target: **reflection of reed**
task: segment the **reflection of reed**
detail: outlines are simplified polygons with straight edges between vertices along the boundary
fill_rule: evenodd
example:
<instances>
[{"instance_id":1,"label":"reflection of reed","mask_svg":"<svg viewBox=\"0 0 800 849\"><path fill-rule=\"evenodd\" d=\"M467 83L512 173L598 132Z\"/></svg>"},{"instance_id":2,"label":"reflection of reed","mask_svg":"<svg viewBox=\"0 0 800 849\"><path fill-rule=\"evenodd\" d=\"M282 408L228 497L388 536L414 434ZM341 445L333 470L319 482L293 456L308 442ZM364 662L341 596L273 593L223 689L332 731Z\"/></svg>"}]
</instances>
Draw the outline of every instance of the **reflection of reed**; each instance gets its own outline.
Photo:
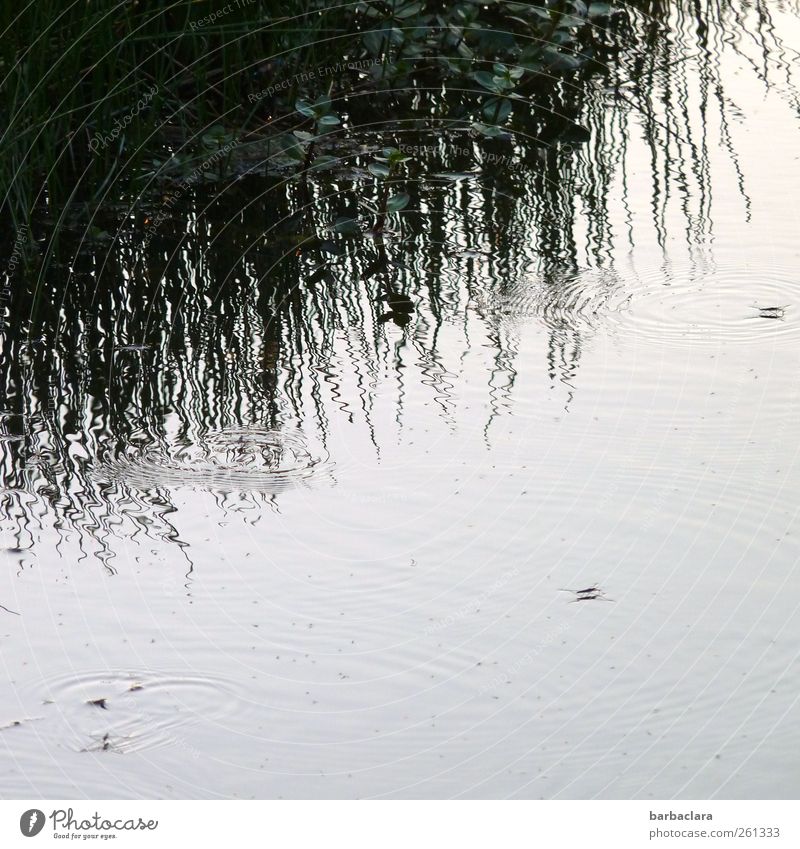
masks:
<instances>
[{"instance_id":1,"label":"reflection of reed","mask_svg":"<svg viewBox=\"0 0 800 849\"><path fill-rule=\"evenodd\" d=\"M460 122L413 121L392 134L374 126L371 104L352 98L353 139L373 148L389 140L413 146L417 155L410 187L415 199L402 219L403 241L389 232L385 242L337 237L329 229L338 216L354 215L366 186L357 169L365 164L353 142L335 177L296 182L254 180L238 182L212 197L185 197L154 233L122 216L112 246L65 259L75 268L64 283L64 270L51 265L41 276L36 301L20 289L13 315L36 314L30 325L11 328L0 356L1 408L25 416L0 419L3 522L20 550L30 548L49 515L62 535L72 527L110 569L110 536L122 531L182 544L170 517L176 510L168 485L138 490L119 478L103 482L89 474L98 463L114 462L125 449L151 446L164 457L175 444L199 445L207 433L254 426L278 432L300 425L324 446L334 417L364 420L377 450L374 422L375 388L388 372L397 379L397 417L402 417L409 363L417 365L440 415L452 422L458 402L454 372L439 344L444 328L463 328L463 348L491 345L494 361L486 382L492 417L511 408L522 322L533 320L547 328L547 373L571 399L588 337L624 304L629 294L611 268L613 254L633 242L629 189L632 139L641 137L650 153L651 217L657 243L664 247L670 209L678 209L690 249L703 250L713 232L711 148L725 149L737 175L744 217L750 204L729 128L737 107L722 70L732 55L750 61L758 79L797 105L788 50L778 39L769 9L759 0L753 5L636 5L622 23L630 48L584 83L549 88L529 121L518 121L513 144L468 138ZM433 115L437 94L420 92L418 114ZM252 493L252 504L275 503L270 493ZM60 250L78 249L65 235ZM572 138L582 126L588 142ZM431 178L449 172L454 180Z\"/></svg>"},{"instance_id":2,"label":"reflection of reed","mask_svg":"<svg viewBox=\"0 0 800 849\"><path fill-rule=\"evenodd\" d=\"M750 3L665 3L656 0L632 3L628 19L630 48L601 77L619 105L614 135L624 151L628 137L641 132L651 153L652 219L662 247L664 243L667 212L671 203L679 205L689 245L707 240L713 235L712 150L723 149L736 175L744 220L749 217L750 201L730 128L741 115L738 89L730 84L737 67L747 68L766 89L775 89L797 113L800 102L792 71L799 53L787 47L779 36L774 17L789 10L760 0ZM603 115L595 111L593 116L602 123ZM593 137L597 137L598 124L593 125Z\"/></svg>"}]
</instances>

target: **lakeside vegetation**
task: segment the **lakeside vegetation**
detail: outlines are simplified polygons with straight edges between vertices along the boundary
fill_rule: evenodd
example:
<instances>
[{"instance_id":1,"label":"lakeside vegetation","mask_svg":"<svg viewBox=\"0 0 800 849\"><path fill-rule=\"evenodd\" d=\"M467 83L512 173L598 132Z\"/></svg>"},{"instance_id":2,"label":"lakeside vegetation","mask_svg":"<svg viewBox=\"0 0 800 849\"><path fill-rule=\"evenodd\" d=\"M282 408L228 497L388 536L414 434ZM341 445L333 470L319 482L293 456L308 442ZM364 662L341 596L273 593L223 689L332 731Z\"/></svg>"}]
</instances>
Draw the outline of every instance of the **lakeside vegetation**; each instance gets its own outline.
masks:
<instances>
[{"instance_id":1,"label":"lakeside vegetation","mask_svg":"<svg viewBox=\"0 0 800 849\"><path fill-rule=\"evenodd\" d=\"M9 4L0 5L0 119L0 193L4 213L15 229L30 225L36 210L48 207L52 217L77 198L97 203L141 191L141 175L148 172L160 180L188 174L216 150L236 138L238 151L203 177L222 177L238 156L276 156L269 143L280 137L280 149L309 166L307 148L316 136L341 132L345 102L350 126L373 111L378 95L383 117L402 121L434 92L441 117L495 139L517 120L529 124L539 97L559 82L586 73L615 50L613 32L622 15L614 5L576 0L544 0L540 3L496 2L364 2L332 7L318 0L207 2L123 2L63 3L41 0L19 9Z\"/></svg>"}]
</instances>

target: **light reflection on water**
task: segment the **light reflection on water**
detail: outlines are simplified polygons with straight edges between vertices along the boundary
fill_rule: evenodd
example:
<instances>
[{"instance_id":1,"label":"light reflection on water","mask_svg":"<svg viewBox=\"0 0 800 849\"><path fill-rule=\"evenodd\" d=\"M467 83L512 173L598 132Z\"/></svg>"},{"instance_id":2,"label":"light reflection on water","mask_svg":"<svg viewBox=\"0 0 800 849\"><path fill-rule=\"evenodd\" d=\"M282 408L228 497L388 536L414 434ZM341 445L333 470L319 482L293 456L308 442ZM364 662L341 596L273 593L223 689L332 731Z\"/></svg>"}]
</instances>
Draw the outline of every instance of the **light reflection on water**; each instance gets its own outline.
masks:
<instances>
[{"instance_id":1,"label":"light reflection on water","mask_svg":"<svg viewBox=\"0 0 800 849\"><path fill-rule=\"evenodd\" d=\"M312 183L309 211L297 186L259 177L236 183L218 200L155 235L145 253L141 230L125 231L109 253L79 255L66 287L57 268L45 282L42 323L3 342L0 454L4 484L2 605L3 652L9 696L0 714L0 797L250 796L796 797L796 646L800 621L791 583L797 558L798 404L795 92L786 51L767 31L768 64L750 67L751 46L728 21L695 40L689 19L675 18L673 39L631 51L628 69L595 78L581 118L593 140L575 151L531 148L523 140L482 168L478 144L417 128L408 143L430 145L412 182L414 201L384 242L344 240L297 249L296 232L323 234L360 191L351 173ZM600 584L614 602L571 604L559 588ZM142 706L113 702L132 678L146 678ZM86 705L86 681L109 698L107 710ZM788 8L778 7L775 32L798 30ZM479 171L444 185L425 174ZM95 745L105 732L119 742L114 753ZM648 86L618 86L635 72Z\"/></svg>"}]
</instances>

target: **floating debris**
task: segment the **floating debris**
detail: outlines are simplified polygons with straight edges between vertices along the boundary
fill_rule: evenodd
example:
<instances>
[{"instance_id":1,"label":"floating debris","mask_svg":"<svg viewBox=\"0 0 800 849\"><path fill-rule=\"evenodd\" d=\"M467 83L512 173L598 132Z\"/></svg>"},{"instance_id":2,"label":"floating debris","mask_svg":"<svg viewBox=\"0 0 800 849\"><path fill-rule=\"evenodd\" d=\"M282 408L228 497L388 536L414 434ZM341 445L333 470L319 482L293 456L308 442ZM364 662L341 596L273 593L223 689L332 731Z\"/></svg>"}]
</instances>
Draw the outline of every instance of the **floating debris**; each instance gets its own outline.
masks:
<instances>
[{"instance_id":1,"label":"floating debris","mask_svg":"<svg viewBox=\"0 0 800 849\"><path fill-rule=\"evenodd\" d=\"M43 717L29 717L22 720L15 720L8 723L4 725L0 725L0 731L5 730L16 727L20 727L24 724L37 721L43 719Z\"/></svg>"}]
</instances>

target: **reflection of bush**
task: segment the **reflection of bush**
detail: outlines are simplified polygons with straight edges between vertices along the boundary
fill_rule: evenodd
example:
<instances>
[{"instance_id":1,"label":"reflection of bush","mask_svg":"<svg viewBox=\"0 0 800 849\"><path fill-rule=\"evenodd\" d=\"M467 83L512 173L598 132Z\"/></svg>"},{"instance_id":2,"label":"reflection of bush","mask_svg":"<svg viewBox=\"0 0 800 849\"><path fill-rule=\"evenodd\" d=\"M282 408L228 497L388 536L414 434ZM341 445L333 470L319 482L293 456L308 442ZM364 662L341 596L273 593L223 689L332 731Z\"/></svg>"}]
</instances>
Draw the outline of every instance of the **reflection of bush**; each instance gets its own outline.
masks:
<instances>
[{"instance_id":1,"label":"reflection of bush","mask_svg":"<svg viewBox=\"0 0 800 849\"><path fill-rule=\"evenodd\" d=\"M427 122L397 125L390 118L406 109L408 91L392 92L391 74L401 74L405 42L377 45L391 54L385 78L353 68L353 79L334 82L350 93L346 133L331 133L330 143L342 148L339 170L291 180L261 172L254 184L224 184L225 198L214 198L216 181L249 136L217 121L222 107L295 111L293 95L249 103L246 94L291 76L295 67L334 67L319 47L298 49L277 62L253 64L254 51L230 79L218 75L203 82L163 60L178 75L172 80L151 63L143 73L163 77L151 110L136 117L139 130L157 115L174 115L151 144L158 145L177 129L192 141L190 156L147 155L144 163L160 189L143 203L135 192L120 209L106 208L105 232L66 209L61 246L35 283L13 286L15 303L0 354L3 407L26 413L26 419L1 417L0 474L7 489L3 506L11 525L28 515L20 505L32 490L36 504L96 533L115 520L114 510L152 510L144 496L114 498L89 473L93 462L119 445L162 440L170 416L187 436L256 422L272 428L290 419L322 434L334 416L353 415L336 383L369 386L376 371L393 364L406 382L418 356L433 400L447 410L451 378L440 337L470 323L470 345L492 352L491 395L498 411L510 406L516 376L519 328L530 318L547 328L547 374L572 394L588 337L625 303L625 281L605 272L616 240L608 199L628 184L628 146L641 135L652 151L653 229L663 238L662 210L679 201L690 244L712 231L709 150L722 147L737 164L726 128L734 106L716 63L686 72L693 46L662 38L665 25L641 16L619 57L580 87L575 77L536 93L536 112L508 118L512 139L496 141L466 131L469 102L481 104L508 80L500 67L471 84L465 94L440 95L443 73L458 90L460 72L407 61L422 82L415 93ZM140 92L129 75L129 88L117 90L113 74L99 99L85 98L94 77L80 73L73 101L0 101L12 114L0 167L31 185L38 143L53 142L46 154L79 165L82 145L92 171L64 182L64 187L99 204L104 194L87 194L90 178L103 188L102 155L88 157L91 135L70 130L108 107L128 109ZM366 165L385 142L415 149L403 186L413 198L391 223L384 258L360 229L360 206L373 185ZM19 212L15 256L23 243L53 232L25 222L30 198L14 191L10 205ZM672 22L679 33L695 33L693 11L676 2ZM377 47L355 29L346 37L355 57ZM512 77L513 59L496 47L517 95L528 77ZM783 50L767 27L761 34L765 54L780 56ZM571 154L565 144L579 129L593 142ZM453 132L433 121L438 107L453 109ZM118 164L105 188L124 190L125 165ZM174 537L167 499L157 535ZM66 92L73 83L47 74L49 92ZM0 50L21 51L22 28ZM171 47L185 65L191 40ZM61 214L56 184L49 198L51 212ZM731 28L724 16L712 23L716 35ZM435 92L425 91L425 74L439 80ZM370 95L362 99L352 89L368 83ZM43 1L23 15L56 8ZM53 61L46 50L28 63ZM705 138L717 124L721 142ZM464 38L480 47L478 32ZM740 42L718 39L736 51ZM124 61L112 73L125 76Z\"/></svg>"},{"instance_id":2,"label":"reflection of bush","mask_svg":"<svg viewBox=\"0 0 800 849\"><path fill-rule=\"evenodd\" d=\"M277 16L272 2L264 0L221 5L191 2L120 3L116 0L66 4L50 0L38 0L21 8L9 3L0 7L0 60L4 68L0 114L4 131L0 143L0 196L14 224L28 223L33 205L69 197L77 179L85 190L108 189L110 181L128 183L140 162L160 155L166 146L185 155L210 124L219 121L238 134L263 129L282 116L292 116L297 98L312 98L331 90L338 97L357 87L390 90L396 94L450 81L456 89L474 89L478 122L504 122L512 110L512 90L577 70L595 57L602 44L601 30L610 21L610 5L576 0L544 0L540 6L502 2L496 4L420 2L361 3L330 8L326 2L286 0Z\"/></svg>"}]
</instances>

